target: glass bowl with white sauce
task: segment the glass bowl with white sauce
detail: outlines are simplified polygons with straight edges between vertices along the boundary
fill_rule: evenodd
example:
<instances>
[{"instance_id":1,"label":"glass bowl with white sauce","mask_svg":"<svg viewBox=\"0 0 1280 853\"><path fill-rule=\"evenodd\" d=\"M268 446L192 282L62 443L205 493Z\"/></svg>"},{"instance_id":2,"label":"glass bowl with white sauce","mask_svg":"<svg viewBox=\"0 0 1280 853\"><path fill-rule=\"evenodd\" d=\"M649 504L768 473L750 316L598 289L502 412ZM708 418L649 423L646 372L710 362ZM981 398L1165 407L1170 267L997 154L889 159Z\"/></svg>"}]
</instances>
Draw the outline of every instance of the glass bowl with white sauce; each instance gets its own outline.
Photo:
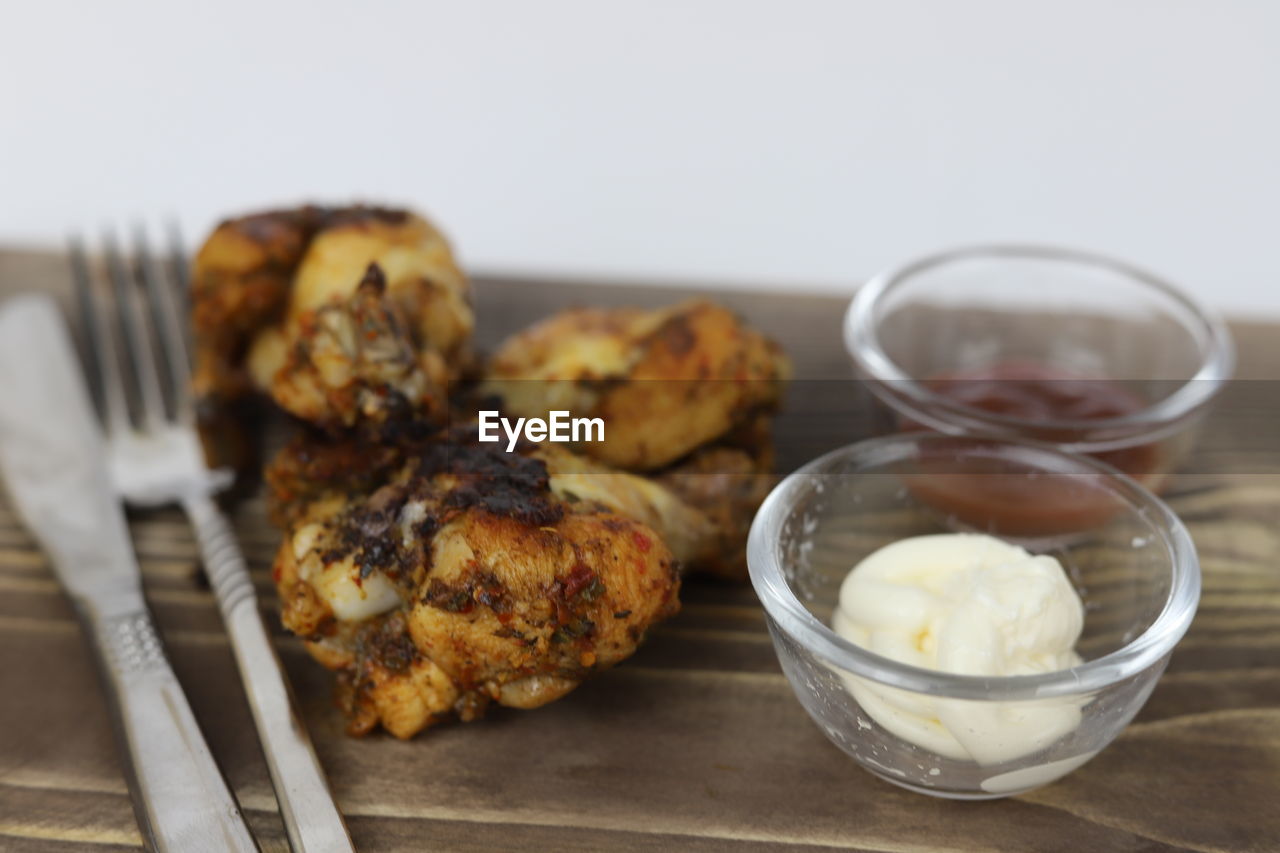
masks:
<instances>
[{"instance_id":1,"label":"glass bowl with white sauce","mask_svg":"<svg viewBox=\"0 0 1280 853\"><path fill-rule=\"evenodd\" d=\"M762 602L781 667L808 714L834 743L877 777L918 792L957 799L986 799L1014 795L1050 783L1084 764L1119 735L1143 705L1194 616L1201 591L1196 550L1183 524L1159 498L1124 474L1097 460L1029 441L905 433L857 443L827 454L786 477L765 501L751 529L748 546L751 581Z\"/></svg>"}]
</instances>

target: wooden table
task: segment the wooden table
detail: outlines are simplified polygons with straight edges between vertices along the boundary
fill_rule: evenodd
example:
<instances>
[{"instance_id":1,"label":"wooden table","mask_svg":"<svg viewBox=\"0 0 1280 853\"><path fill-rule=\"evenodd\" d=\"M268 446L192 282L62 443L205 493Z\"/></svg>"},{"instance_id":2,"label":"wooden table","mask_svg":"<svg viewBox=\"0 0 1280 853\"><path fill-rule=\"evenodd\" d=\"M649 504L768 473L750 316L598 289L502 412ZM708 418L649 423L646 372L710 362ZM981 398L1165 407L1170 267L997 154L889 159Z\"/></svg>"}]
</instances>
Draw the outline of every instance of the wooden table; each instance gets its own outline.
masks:
<instances>
[{"instance_id":1,"label":"wooden table","mask_svg":"<svg viewBox=\"0 0 1280 853\"><path fill-rule=\"evenodd\" d=\"M1140 717L1099 757L1061 782L1012 800L963 804L919 796L878 781L836 750L808 720L779 671L756 599L749 588L689 582L681 615L658 628L634 658L546 708L531 712L497 709L479 724L442 726L408 743L382 736L349 740L330 698L330 675L308 659L299 641L281 633L278 642L324 764L361 850L628 850L813 849L1009 851L1280 851L1280 437L1280 328L1237 324L1243 377L1230 391L1167 497L1189 526L1204 560L1204 596L1195 622ZM9 509L0 504L0 844L4 851L124 850L140 843L101 695L78 627L42 555ZM176 667L213 749L268 851L286 849L273 795L213 600L198 580L195 545L177 512L138 514L132 527L150 598ZM833 297L728 293L722 298L785 344L800 376L778 428L782 470L867 433L866 410L838 381L849 374L837 331L844 301ZM665 303L689 291L484 279L476 283L483 345L556 308L571 303ZM47 254L0 252L0 293L42 287L66 294L64 261ZM278 537L254 499L239 507L235 519L267 609L275 607L267 572Z\"/></svg>"}]
</instances>

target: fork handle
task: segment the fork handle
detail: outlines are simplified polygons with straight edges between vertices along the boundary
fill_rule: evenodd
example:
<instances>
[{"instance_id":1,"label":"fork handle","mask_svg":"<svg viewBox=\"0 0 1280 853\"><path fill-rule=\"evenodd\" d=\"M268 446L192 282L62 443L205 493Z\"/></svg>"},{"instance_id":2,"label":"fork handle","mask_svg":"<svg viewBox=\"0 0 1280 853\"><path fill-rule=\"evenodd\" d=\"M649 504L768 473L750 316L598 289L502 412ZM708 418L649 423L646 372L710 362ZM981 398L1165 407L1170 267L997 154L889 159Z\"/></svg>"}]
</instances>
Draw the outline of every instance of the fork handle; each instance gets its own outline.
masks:
<instances>
[{"instance_id":1,"label":"fork handle","mask_svg":"<svg viewBox=\"0 0 1280 853\"><path fill-rule=\"evenodd\" d=\"M189 704L167 660L139 589L126 589L96 599L78 598L74 602L91 638L127 766L127 777L138 822L148 849L165 853L186 853L194 851L251 853L258 850L240 811L205 742Z\"/></svg>"},{"instance_id":2,"label":"fork handle","mask_svg":"<svg viewBox=\"0 0 1280 853\"><path fill-rule=\"evenodd\" d=\"M230 524L211 497L201 494L183 499L183 506L195 530L209 581L219 603L263 749L291 847L295 853L349 853L355 849L306 730L297 713L291 691L259 608L249 572Z\"/></svg>"}]
</instances>

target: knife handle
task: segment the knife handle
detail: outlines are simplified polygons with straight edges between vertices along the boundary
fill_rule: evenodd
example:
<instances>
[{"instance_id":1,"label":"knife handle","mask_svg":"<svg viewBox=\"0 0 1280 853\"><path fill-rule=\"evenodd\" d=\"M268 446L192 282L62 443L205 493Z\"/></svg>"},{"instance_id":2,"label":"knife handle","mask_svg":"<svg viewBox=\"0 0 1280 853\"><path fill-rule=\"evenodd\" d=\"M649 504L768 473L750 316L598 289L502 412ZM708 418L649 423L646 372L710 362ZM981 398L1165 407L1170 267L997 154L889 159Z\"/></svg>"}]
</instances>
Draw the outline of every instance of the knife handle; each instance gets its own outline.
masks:
<instances>
[{"instance_id":1,"label":"knife handle","mask_svg":"<svg viewBox=\"0 0 1280 853\"><path fill-rule=\"evenodd\" d=\"M114 601L79 599L76 605L91 637L124 756L136 816L147 848L162 853L187 853L194 851L254 853L258 848L231 793L210 752L184 694L166 658L153 622L138 590L129 595L116 594Z\"/></svg>"},{"instance_id":2,"label":"knife handle","mask_svg":"<svg viewBox=\"0 0 1280 853\"><path fill-rule=\"evenodd\" d=\"M295 709L294 698L258 606L257 595L232 528L211 497L200 493L183 499L183 506L195 529L207 575L218 600L268 766L291 847L295 853L352 853L354 846L306 730Z\"/></svg>"}]
</instances>

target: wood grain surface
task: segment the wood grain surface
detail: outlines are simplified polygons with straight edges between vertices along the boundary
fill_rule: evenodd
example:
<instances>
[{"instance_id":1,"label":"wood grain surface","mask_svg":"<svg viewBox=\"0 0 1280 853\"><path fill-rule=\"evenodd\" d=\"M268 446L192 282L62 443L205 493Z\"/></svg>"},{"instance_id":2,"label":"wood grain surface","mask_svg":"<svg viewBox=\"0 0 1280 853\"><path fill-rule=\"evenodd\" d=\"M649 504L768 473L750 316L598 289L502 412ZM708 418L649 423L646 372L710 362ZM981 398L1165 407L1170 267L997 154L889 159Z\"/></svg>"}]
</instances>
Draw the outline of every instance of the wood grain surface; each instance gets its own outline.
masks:
<instances>
[{"instance_id":1,"label":"wood grain surface","mask_svg":"<svg viewBox=\"0 0 1280 853\"><path fill-rule=\"evenodd\" d=\"M634 658L550 706L531 712L496 709L481 723L446 725L406 743L383 736L349 740L331 700L329 674L308 660L299 641L280 633L277 642L360 850L591 850L852 849L874 851L1280 851L1280 438L1280 327L1236 324L1243 378L1229 390L1167 497L1189 526L1203 559L1204 593L1198 617L1144 710L1112 746L1067 779L1017 799L961 804L914 795L877 780L829 744L796 702L777 664L751 588L693 582L685 586L683 613L657 629ZM79 629L40 551L6 506L0 507L0 851L132 850L141 844L97 682ZM199 580L195 545L179 513L161 510L131 518L147 591L175 665L215 754L268 852L287 849L268 778L213 600ZM865 403L851 390L838 330L844 300L799 294L723 294L723 299L785 344L799 374L778 428L782 470L868 433ZM476 283L482 345L566 304L660 303L689 294L688 290L483 279ZM279 624L267 568L278 539L253 498L236 508L235 521L272 624ZM65 262L56 255L0 251L0 295L28 288L67 293Z\"/></svg>"}]
</instances>

